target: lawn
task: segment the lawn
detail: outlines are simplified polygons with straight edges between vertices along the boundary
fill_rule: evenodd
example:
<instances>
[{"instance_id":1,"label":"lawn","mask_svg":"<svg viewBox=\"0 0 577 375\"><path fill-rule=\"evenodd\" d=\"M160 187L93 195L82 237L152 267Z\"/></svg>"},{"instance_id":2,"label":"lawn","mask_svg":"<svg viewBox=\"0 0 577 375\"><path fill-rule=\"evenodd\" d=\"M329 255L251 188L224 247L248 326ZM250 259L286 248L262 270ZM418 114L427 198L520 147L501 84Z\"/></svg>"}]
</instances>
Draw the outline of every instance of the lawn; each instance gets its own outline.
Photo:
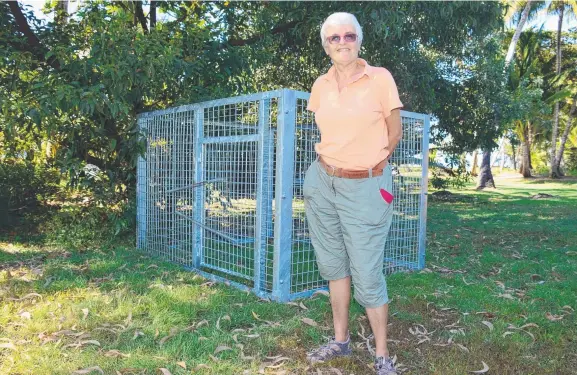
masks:
<instances>
[{"instance_id":1,"label":"lawn","mask_svg":"<svg viewBox=\"0 0 577 375\"><path fill-rule=\"evenodd\" d=\"M325 341L330 332L330 306L324 294L285 305L266 301L224 285L214 284L199 276L136 251L128 245L105 246L75 250L47 246L40 240L19 232L4 232L0 240L0 374L284 374L372 374L367 346L373 348L369 325L359 305L352 305L351 332L355 348L353 357L308 369L304 356L308 349ZM392 298L389 338L390 350L403 374L461 375L488 367L486 374L577 374L577 222L577 180L554 182L538 179L527 181L505 177L497 178L498 189L479 193L471 188L447 197L429 196L426 268L416 272L395 274L388 277L389 294ZM553 198L531 199L537 193L552 194Z\"/></svg>"}]
</instances>

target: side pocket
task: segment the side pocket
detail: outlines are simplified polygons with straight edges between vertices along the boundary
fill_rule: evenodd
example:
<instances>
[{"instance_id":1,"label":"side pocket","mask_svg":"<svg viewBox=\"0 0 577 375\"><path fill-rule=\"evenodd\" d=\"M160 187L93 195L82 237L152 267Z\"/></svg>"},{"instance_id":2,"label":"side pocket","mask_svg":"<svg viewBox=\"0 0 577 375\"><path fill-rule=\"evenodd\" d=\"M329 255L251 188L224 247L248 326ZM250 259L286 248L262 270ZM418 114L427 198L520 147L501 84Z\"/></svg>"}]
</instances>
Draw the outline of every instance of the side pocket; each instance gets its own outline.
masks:
<instances>
[{"instance_id":1,"label":"side pocket","mask_svg":"<svg viewBox=\"0 0 577 375\"><path fill-rule=\"evenodd\" d=\"M379 177L379 190L382 200L388 204L392 204L395 198L394 196L393 189L392 173L390 165L387 165L383 171L383 175Z\"/></svg>"},{"instance_id":2,"label":"side pocket","mask_svg":"<svg viewBox=\"0 0 577 375\"><path fill-rule=\"evenodd\" d=\"M317 190L316 185L316 176L318 172L317 169L317 163L315 160L308 168L305 174L303 185L303 195L304 199L308 199L312 197L313 193Z\"/></svg>"}]
</instances>

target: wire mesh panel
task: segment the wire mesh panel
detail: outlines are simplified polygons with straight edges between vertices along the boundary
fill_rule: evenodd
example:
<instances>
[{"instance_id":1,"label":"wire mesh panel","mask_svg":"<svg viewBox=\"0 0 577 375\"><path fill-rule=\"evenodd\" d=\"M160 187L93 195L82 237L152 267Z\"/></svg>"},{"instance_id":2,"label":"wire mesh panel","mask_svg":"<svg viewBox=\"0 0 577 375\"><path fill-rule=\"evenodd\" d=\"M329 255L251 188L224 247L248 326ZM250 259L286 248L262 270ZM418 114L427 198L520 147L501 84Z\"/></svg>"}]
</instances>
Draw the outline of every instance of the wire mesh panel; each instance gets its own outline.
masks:
<instances>
[{"instance_id":1,"label":"wire mesh panel","mask_svg":"<svg viewBox=\"0 0 577 375\"><path fill-rule=\"evenodd\" d=\"M314 147L316 143L320 142L320 134L316 126L313 113L306 110L308 94L302 94L297 97L297 112L295 133L294 159L295 167L294 171L293 204L293 245L291 279L291 293L296 293L316 290L327 285L320 276L316 264L316 259L309 236L309 230L304 209L303 186L306 173L310 165L317 157Z\"/></svg>"},{"instance_id":2,"label":"wire mesh panel","mask_svg":"<svg viewBox=\"0 0 577 375\"><path fill-rule=\"evenodd\" d=\"M424 261L424 250L426 210L427 158L421 157L428 154L428 116L402 111L403 136L390 161L393 168L394 217L385 248L385 254L383 266L384 272L388 274L396 271L422 268ZM320 134L314 122L314 115L306 109L309 93L297 93L296 134L294 152L295 173L294 178L293 209L293 235L291 285L291 299L310 294L328 284L319 276L315 256L309 237L308 228L304 211L304 202L302 188L307 169L317 156L313 146L320 141Z\"/></svg>"},{"instance_id":3,"label":"wire mesh panel","mask_svg":"<svg viewBox=\"0 0 577 375\"><path fill-rule=\"evenodd\" d=\"M312 113L306 110L309 94L290 90L279 90L240 97L230 98L141 114L138 125L146 133L147 145L145 156L138 161L137 210L137 247L184 266L214 280L227 282L236 287L252 291L261 296L286 301L310 294L327 285L319 275L305 217L302 187L306 171L316 157L314 147L321 139ZM393 156L395 211L383 266L385 272L423 267L425 238L427 161L428 133L428 116L402 111L403 138Z\"/></svg>"},{"instance_id":4,"label":"wire mesh panel","mask_svg":"<svg viewBox=\"0 0 577 375\"><path fill-rule=\"evenodd\" d=\"M426 199L422 189L426 189L427 179L423 179L423 173L426 177L426 163L427 157L423 158L423 154L428 155L427 145L423 148L424 133L428 131L426 124L426 117L415 114L403 113L402 117L403 131L403 136L390 160L393 167L393 193L395 197L394 216L385 249L385 258L384 269L387 274L396 270L400 270L421 268L420 243L421 223L422 219L421 212L421 200Z\"/></svg>"}]
</instances>

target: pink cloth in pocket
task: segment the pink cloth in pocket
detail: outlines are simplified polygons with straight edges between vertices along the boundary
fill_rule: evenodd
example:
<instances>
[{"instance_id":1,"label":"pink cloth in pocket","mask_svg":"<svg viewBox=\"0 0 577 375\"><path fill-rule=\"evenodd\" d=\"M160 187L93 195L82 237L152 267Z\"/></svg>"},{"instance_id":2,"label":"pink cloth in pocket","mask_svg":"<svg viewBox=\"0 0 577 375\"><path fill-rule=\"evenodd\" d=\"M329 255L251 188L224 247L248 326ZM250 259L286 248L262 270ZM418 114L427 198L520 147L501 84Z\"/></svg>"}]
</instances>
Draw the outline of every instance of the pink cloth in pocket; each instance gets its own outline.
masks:
<instances>
[{"instance_id":1,"label":"pink cloth in pocket","mask_svg":"<svg viewBox=\"0 0 577 375\"><path fill-rule=\"evenodd\" d=\"M385 201L390 205L393 200L393 195L387 191L383 189L380 189L381 196L382 196Z\"/></svg>"}]
</instances>

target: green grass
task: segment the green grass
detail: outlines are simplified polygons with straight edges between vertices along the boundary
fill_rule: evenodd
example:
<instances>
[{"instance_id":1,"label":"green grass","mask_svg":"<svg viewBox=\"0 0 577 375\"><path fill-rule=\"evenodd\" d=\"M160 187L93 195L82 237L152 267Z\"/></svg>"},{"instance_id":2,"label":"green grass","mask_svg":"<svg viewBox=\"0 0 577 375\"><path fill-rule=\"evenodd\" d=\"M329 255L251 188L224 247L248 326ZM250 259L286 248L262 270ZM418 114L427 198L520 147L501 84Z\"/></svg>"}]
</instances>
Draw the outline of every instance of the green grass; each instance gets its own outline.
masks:
<instances>
[{"instance_id":1,"label":"green grass","mask_svg":"<svg viewBox=\"0 0 577 375\"><path fill-rule=\"evenodd\" d=\"M23 241L24 233L5 233L0 241L0 374L70 374L79 369L98 366L107 374L157 374L160 368L166 368L173 374L256 374L267 364L274 366L263 370L267 374L317 374L317 370L307 369L305 354L308 349L323 342L330 333L330 305L323 295L302 301L306 308L269 302L227 286L209 283L201 277L123 246L77 251L47 247L39 241ZM490 374L575 374L577 367L577 279L577 181L552 182L540 180L523 181L498 177L498 190L481 192L470 189L458 192L449 202L429 198L426 270L390 275L387 280L391 299L389 335L391 353L396 354L404 374L465 374L488 365ZM351 331L356 348L353 357L320 366L322 373L329 374L328 367L338 368L343 374L370 374L370 358L358 333L371 330L361 308L354 303L351 310ZM535 200L530 197L539 192L555 195L552 199ZM303 323L301 318L309 318L318 323L317 328ZM274 355L290 358L274 364ZM215 354L219 345L231 348Z\"/></svg>"}]
</instances>

